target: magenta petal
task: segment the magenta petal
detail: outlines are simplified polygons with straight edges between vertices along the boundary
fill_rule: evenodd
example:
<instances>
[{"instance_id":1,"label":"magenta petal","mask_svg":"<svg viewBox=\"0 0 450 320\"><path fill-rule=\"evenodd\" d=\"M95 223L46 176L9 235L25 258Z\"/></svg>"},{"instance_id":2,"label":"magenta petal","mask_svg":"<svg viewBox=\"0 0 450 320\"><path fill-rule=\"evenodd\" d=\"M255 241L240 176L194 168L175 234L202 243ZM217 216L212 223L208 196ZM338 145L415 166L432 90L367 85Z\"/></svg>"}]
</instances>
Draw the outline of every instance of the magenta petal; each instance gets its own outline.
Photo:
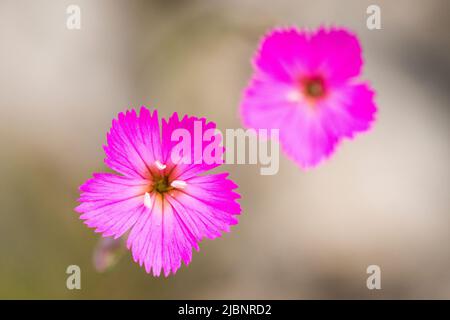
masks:
<instances>
[{"instance_id":1,"label":"magenta petal","mask_svg":"<svg viewBox=\"0 0 450 320\"><path fill-rule=\"evenodd\" d=\"M227 179L227 174L218 174L192 178L188 180L188 185L183 191L177 192L172 196L168 197L168 201L172 204L180 219L195 239L200 242L203 238L214 238L220 236L221 232L225 231L229 231L229 227L237 223L235 215L239 215L242 210L236 201L240 196L233 191L237 186L232 181Z\"/></svg>"},{"instance_id":2,"label":"magenta petal","mask_svg":"<svg viewBox=\"0 0 450 320\"><path fill-rule=\"evenodd\" d=\"M155 110L152 116L146 108L142 108L139 118L134 110L119 114L118 120L114 119L112 123L112 127L107 136L108 145L104 147L107 156L105 160L106 164L112 169L125 175L141 177L142 178L150 178L151 166L156 160L161 160L161 147L158 116Z\"/></svg>"},{"instance_id":3,"label":"magenta petal","mask_svg":"<svg viewBox=\"0 0 450 320\"><path fill-rule=\"evenodd\" d=\"M355 133L368 130L375 119L376 109L374 101L374 91L366 84L357 84L353 85L347 85L337 90L333 98L321 105L322 112L321 116L322 126L329 129L337 136L353 137Z\"/></svg>"},{"instance_id":4,"label":"magenta petal","mask_svg":"<svg viewBox=\"0 0 450 320\"><path fill-rule=\"evenodd\" d=\"M245 93L245 95L240 107L240 111L242 119L246 127L258 129L278 129L282 127L286 118L295 106L294 104L286 99L289 93L292 89L292 85L276 81L262 75L256 75L250 83Z\"/></svg>"},{"instance_id":5,"label":"magenta petal","mask_svg":"<svg viewBox=\"0 0 450 320\"><path fill-rule=\"evenodd\" d=\"M84 220L87 225L92 228L96 228L96 232L101 232L105 236L110 236L119 237L129 230L138 218L139 211L143 204L143 190L147 186L148 182L144 180L129 178L107 173L101 174L94 174L94 178L89 180L79 188L82 192L79 199L81 203L75 210L81 214L80 218Z\"/></svg>"},{"instance_id":6,"label":"magenta petal","mask_svg":"<svg viewBox=\"0 0 450 320\"><path fill-rule=\"evenodd\" d=\"M199 176L191 178L187 180L187 187L182 191L192 197L200 200L204 203L214 208L219 209L233 215L241 213L240 205L235 200L241 197L233 191L238 186L232 181L227 179L228 173L223 173L221 174L213 174L205 176ZM234 218L229 221L235 221Z\"/></svg>"},{"instance_id":7,"label":"magenta petal","mask_svg":"<svg viewBox=\"0 0 450 320\"><path fill-rule=\"evenodd\" d=\"M289 116L289 121L286 121L285 125L280 132L280 141L282 147L286 154L303 168L313 167L332 154L338 141L337 137L333 132L328 130L322 126L321 119L317 116L308 113L293 109Z\"/></svg>"},{"instance_id":8,"label":"magenta petal","mask_svg":"<svg viewBox=\"0 0 450 320\"><path fill-rule=\"evenodd\" d=\"M257 54L254 61L256 68L266 73L278 81L291 82L298 71L304 70L308 68L308 60L310 56L310 49L307 34L296 29L293 28L289 29L276 29L265 36L263 41Z\"/></svg>"},{"instance_id":9,"label":"magenta petal","mask_svg":"<svg viewBox=\"0 0 450 320\"><path fill-rule=\"evenodd\" d=\"M162 126L162 135L163 157L164 162L168 165L168 171L172 171L171 176L172 179L188 179L188 178L210 170L224 163L222 157L224 150L222 147L217 149L218 154L217 158L219 161L212 163L208 163L203 157L205 149L210 142L211 141L204 141L202 138L207 130L211 130L216 128L216 124L213 122L208 122L203 118L189 117L185 116L180 121L176 112L167 121L163 119ZM191 148L190 159L191 161L187 163L172 163L172 153L174 146L180 142L178 141L172 141L172 133L178 129L182 129L189 133L191 138L190 141ZM221 136L215 134L215 139L221 139ZM197 126L198 132L194 131Z\"/></svg>"},{"instance_id":10,"label":"magenta petal","mask_svg":"<svg viewBox=\"0 0 450 320\"><path fill-rule=\"evenodd\" d=\"M341 82L359 75L363 64L360 44L356 36L352 34L348 31L343 29L333 29L329 30L322 28L311 37L311 49L314 53L314 58L311 64L311 69L315 69L324 70L329 82Z\"/></svg>"},{"instance_id":11,"label":"magenta petal","mask_svg":"<svg viewBox=\"0 0 450 320\"><path fill-rule=\"evenodd\" d=\"M194 198L185 194L182 194L168 199L172 205L177 211L180 217L184 218L185 223L189 223L193 224L191 231L198 240L199 241L206 237L206 238L213 239L221 236L222 231L228 232L231 225L237 224L237 220L233 218L230 214L219 209L217 209L203 202L199 198Z\"/></svg>"},{"instance_id":12,"label":"magenta petal","mask_svg":"<svg viewBox=\"0 0 450 320\"><path fill-rule=\"evenodd\" d=\"M153 275L159 276L163 269L164 275L167 276L171 273L176 273L180 266L182 261L187 265L191 261L192 255L192 247L197 247L195 240L189 231L180 219L169 201L165 200L160 195L153 198L154 204L153 208L145 214L142 215L131 232L126 245L132 250L134 260L145 267L147 273L153 272Z\"/></svg>"}]
</instances>

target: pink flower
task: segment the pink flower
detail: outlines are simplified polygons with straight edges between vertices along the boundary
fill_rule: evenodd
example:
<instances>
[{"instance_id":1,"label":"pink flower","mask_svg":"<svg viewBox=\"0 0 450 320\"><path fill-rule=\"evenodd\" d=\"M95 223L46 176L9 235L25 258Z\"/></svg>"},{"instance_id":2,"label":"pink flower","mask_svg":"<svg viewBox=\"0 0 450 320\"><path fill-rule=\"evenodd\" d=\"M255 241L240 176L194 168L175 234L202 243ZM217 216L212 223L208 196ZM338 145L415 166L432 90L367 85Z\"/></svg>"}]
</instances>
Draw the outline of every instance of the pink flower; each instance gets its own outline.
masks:
<instances>
[{"instance_id":1,"label":"pink flower","mask_svg":"<svg viewBox=\"0 0 450 320\"><path fill-rule=\"evenodd\" d=\"M292 28L290 29L277 29L265 36L253 62L255 71L251 81L245 92L241 107L241 115L245 126L256 129L279 129L281 147L285 153L303 168L312 167L331 155L342 138L352 138L356 133L368 130L374 120L376 109L373 99L374 93L367 83L357 81L356 77L360 75L363 63L360 44L356 36L343 29L335 29L327 30L323 28L311 33Z\"/></svg>"},{"instance_id":2,"label":"pink flower","mask_svg":"<svg viewBox=\"0 0 450 320\"><path fill-rule=\"evenodd\" d=\"M168 121L162 120L162 135L161 137L157 110L152 114L143 106L138 116L134 110L119 114L117 119L113 120L111 129L107 136L107 144L104 148L106 155L105 164L119 173L96 173L80 187L81 195L79 199L81 203L76 209L87 225L104 236L118 238L128 232L127 247L131 250L134 260L145 267L147 274L153 269L153 275L159 276L163 268L165 276L175 272L181 267L181 260L188 266L192 257L192 247L199 250L198 243L205 237L212 239L220 236L223 231L228 232L231 225L238 224L235 215L240 214L241 209L236 200L240 196L232 191L238 187L233 181L227 179L228 173L214 174L203 174L221 163L207 164L203 162L177 164L172 161L171 151L176 142L171 141L172 132L179 128L187 129L194 136L194 122L201 121L204 130L215 128L215 124L206 120L186 116L180 120L175 112ZM204 150L208 143L203 141L199 144L192 141L192 153L197 152L196 148Z\"/></svg>"}]
</instances>

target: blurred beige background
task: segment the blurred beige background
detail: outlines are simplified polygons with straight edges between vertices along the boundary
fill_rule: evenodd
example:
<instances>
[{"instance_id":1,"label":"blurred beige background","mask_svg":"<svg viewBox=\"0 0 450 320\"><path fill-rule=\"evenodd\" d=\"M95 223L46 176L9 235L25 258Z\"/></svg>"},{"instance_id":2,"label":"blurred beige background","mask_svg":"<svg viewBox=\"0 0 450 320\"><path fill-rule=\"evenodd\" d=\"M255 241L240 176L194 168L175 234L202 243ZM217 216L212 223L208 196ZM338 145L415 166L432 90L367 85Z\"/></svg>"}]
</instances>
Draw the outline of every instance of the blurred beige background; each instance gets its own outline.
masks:
<instances>
[{"instance_id":1,"label":"blurred beige background","mask_svg":"<svg viewBox=\"0 0 450 320\"><path fill-rule=\"evenodd\" d=\"M413 1L299 1L238 0L224 1L87 1L20 1L0 0L0 188L0 298L63 298L205 299L278 298L295 299L314 298L450 298L450 239L449 162L450 4L449 0ZM239 225L221 239L204 241L189 267L182 267L174 277L154 278L133 262L128 252L111 271L97 274L92 264L92 251L100 237L81 223L74 211L79 185L95 171L105 171L102 146L113 116L124 109L144 105L158 108L164 117L175 111L205 117L218 123L220 129L241 127L236 111L242 91L251 74L250 59L262 34L273 26L290 25L314 28L323 24L349 27L360 36L366 61L364 75L377 90L378 120L373 130L351 142L344 142L334 157L315 170L303 172L282 155L279 175L262 177L257 166L226 166L240 187L243 211ZM82 290L67 291L65 270L70 263L80 265L82 272ZM382 10L382 30L369 31L366 27L366 9L369 4L379 4ZM78 31L66 30L66 8L70 3L81 6L82 29ZM382 291L366 289L366 267L373 263L382 268Z\"/></svg>"}]
</instances>

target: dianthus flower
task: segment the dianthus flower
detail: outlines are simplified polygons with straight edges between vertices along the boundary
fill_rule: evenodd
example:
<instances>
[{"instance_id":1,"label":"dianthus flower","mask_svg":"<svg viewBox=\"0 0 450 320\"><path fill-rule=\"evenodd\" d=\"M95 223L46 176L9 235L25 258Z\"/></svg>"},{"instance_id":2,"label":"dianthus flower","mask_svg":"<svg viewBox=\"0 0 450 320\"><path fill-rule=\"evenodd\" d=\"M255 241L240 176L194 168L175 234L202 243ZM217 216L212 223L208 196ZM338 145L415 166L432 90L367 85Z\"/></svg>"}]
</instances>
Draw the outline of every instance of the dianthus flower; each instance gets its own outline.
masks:
<instances>
[{"instance_id":1,"label":"dianthus flower","mask_svg":"<svg viewBox=\"0 0 450 320\"><path fill-rule=\"evenodd\" d=\"M227 178L228 173L212 174L207 172L222 163L207 163L203 161L177 163L173 161L172 150L176 144L172 138L172 133L179 128L186 130L194 136L194 122L201 122L203 130L214 129L216 125L203 119L185 116L180 121L176 112L168 120L162 119L162 128L161 133L157 111L151 112L142 106L139 116L134 110L119 114L117 119L113 120L111 129L107 136L107 144L104 148L106 155L105 164L117 173L96 173L80 187L81 195L79 199L81 203L76 209L87 226L93 228L104 236L118 238L128 233L127 248L131 250L134 260L145 267L147 273L153 272L153 276L159 276L162 269L165 276L175 272L180 268L182 260L188 266L192 257L192 248L199 250L198 243L204 238L215 238L230 230L231 225L237 224L236 216L242 211L236 200L240 196L232 190L237 188L236 184ZM208 141L199 142L192 139L192 153L203 152L208 145Z\"/></svg>"},{"instance_id":2,"label":"dianthus flower","mask_svg":"<svg viewBox=\"0 0 450 320\"><path fill-rule=\"evenodd\" d=\"M279 140L283 151L302 168L313 167L332 154L342 138L353 138L356 133L368 130L374 120L376 109L373 99L374 92L367 83L358 81L363 64L360 44L356 36L344 29L329 29L321 28L314 32L309 32L292 28L276 29L265 36L253 60L254 74L244 94L241 105L241 118L246 127L257 129L279 129Z\"/></svg>"}]
</instances>

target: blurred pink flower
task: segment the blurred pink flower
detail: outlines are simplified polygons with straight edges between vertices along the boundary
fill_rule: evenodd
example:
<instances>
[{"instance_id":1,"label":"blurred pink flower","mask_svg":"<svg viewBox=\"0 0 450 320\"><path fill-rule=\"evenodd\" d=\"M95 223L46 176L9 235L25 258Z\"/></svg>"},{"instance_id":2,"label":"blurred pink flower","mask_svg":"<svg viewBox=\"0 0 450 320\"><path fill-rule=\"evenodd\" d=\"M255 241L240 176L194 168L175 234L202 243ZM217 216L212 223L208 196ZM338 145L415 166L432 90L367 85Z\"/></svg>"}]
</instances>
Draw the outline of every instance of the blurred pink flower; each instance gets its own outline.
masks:
<instances>
[{"instance_id":1,"label":"blurred pink flower","mask_svg":"<svg viewBox=\"0 0 450 320\"><path fill-rule=\"evenodd\" d=\"M255 71L251 81L246 90L241 105L241 115L245 126L256 129L280 129L280 144L286 154L303 168L313 167L332 154L343 137L352 138L356 133L368 130L374 120L376 109L373 99L375 93L366 82L357 82L356 77L360 75L363 63L360 44L356 36L344 29L328 29L323 28L311 33L294 28L274 30L265 36L253 62Z\"/></svg>"},{"instance_id":2,"label":"blurred pink flower","mask_svg":"<svg viewBox=\"0 0 450 320\"><path fill-rule=\"evenodd\" d=\"M131 250L134 260L145 267L147 273L153 270L153 276L159 276L163 269L165 277L177 271L181 265L181 260L188 266L192 257L192 247L199 249L198 243L205 237L212 239L220 236L223 231L228 232L231 225L238 224L235 215L240 214L241 209L236 200L240 196L232 191L238 186L227 178L228 173L199 175L219 165L202 162L178 164L172 161L171 152L175 144L171 139L173 130L184 128L194 135L194 121L201 121L205 130L216 127L214 123L192 117L185 116L181 121L175 112L168 121L162 118L162 137L160 133L159 119L156 111L152 113L142 106L139 116L134 110L119 114L117 119L113 120L111 129L107 136L106 156L105 163L120 174L106 173L96 173L80 187L81 195L79 199L81 203L76 210L88 226L95 229L105 237L119 238L128 231L127 248ZM195 153L197 148L205 149L208 143L203 141L200 145L193 143L191 152Z\"/></svg>"}]
</instances>

